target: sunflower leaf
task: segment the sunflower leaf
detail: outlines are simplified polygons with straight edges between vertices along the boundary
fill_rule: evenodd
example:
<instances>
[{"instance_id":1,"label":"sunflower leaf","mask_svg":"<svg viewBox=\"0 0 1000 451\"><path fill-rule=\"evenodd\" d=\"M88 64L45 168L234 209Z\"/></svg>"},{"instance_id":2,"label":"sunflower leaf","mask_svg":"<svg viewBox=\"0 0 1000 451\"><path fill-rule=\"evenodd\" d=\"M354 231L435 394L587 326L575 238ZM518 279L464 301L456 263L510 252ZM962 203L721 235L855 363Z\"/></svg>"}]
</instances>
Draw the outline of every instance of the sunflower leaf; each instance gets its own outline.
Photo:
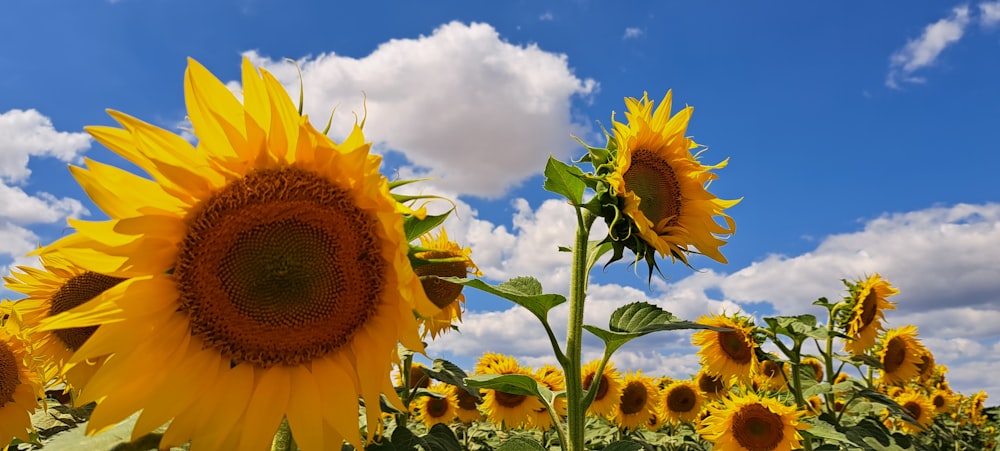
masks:
<instances>
[{"instance_id":1,"label":"sunflower leaf","mask_svg":"<svg viewBox=\"0 0 1000 451\"><path fill-rule=\"evenodd\" d=\"M498 286L492 286L479 279L465 279L445 276L442 280L474 288L508 300L527 309L547 325L547 311L567 301L564 296L557 294L542 294L540 284L536 286L528 280L523 280L519 282L512 282L516 279L535 279L529 278L516 278Z\"/></svg>"},{"instance_id":2,"label":"sunflower leaf","mask_svg":"<svg viewBox=\"0 0 1000 451\"><path fill-rule=\"evenodd\" d=\"M442 224L449 215L450 212L439 215L427 215L423 220L411 215L404 216L404 229L407 240L411 241L421 236Z\"/></svg>"},{"instance_id":3,"label":"sunflower leaf","mask_svg":"<svg viewBox=\"0 0 1000 451\"><path fill-rule=\"evenodd\" d=\"M550 155L544 171L545 179L543 184L543 188L551 192L562 195L566 198L574 205L580 205L585 187L585 183L580 177L584 176L581 170L575 166L568 165L554 158Z\"/></svg>"},{"instance_id":4,"label":"sunflower leaf","mask_svg":"<svg viewBox=\"0 0 1000 451\"><path fill-rule=\"evenodd\" d=\"M822 439L841 443L849 441L848 437L839 431L831 424L821 420L817 419L811 421L807 420L804 422L810 425L808 429L801 432L804 435Z\"/></svg>"},{"instance_id":5,"label":"sunflower leaf","mask_svg":"<svg viewBox=\"0 0 1000 451\"><path fill-rule=\"evenodd\" d=\"M630 340L655 332L674 330L697 329L706 329L724 332L731 329L715 327L679 319L670 313L653 304L642 302L633 302L617 309L611 316L608 331L594 326L586 325L582 327L596 336L604 342L607 349L605 353L612 353Z\"/></svg>"},{"instance_id":6,"label":"sunflower leaf","mask_svg":"<svg viewBox=\"0 0 1000 451\"><path fill-rule=\"evenodd\" d=\"M459 367L451 362L443 359L435 359L433 363L433 369L424 367L420 368L422 372L431 378L461 388L477 399L481 399L478 390L469 387L464 381L468 374Z\"/></svg>"},{"instance_id":7,"label":"sunflower leaf","mask_svg":"<svg viewBox=\"0 0 1000 451\"><path fill-rule=\"evenodd\" d=\"M474 388L495 390L510 394L537 397L550 406L558 394L539 384L536 380L530 376L521 374L507 374L503 375L493 374L482 374L468 377L465 381L467 385Z\"/></svg>"},{"instance_id":8,"label":"sunflower leaf","mask_svg":"<svg viewBox=\"0 0 1000 451\"><path fill-rule=\"evenodd\" d=\"M536 451L538 450L545 451L545 448L537 442L531 439L524 437L512 437L501 444L497 449L497 451Z\"/></svg>"},{"instance_id":9,"label":"sunflower leaf","mask_svg":"<svg viewBox=\"0 0 1000 451\"><path fill-rule=\"evenodd\" d=\"M643 445L639 443L632 441L624 440L614 442L605 447L603 451L638 451L644 449Z\"/></svg>"},{"instance_id":10,"label":"sunflower leaf","mask_svg":"<svg viewBox=\"0 0 1000 451\"><path fill-rule=\"evenodd\" d=\"M423 436L431 450L452 451L462 451L461 445L452 429L443 423L438 423L433 426L427 434Z\"/></svg>"}]
</instances>

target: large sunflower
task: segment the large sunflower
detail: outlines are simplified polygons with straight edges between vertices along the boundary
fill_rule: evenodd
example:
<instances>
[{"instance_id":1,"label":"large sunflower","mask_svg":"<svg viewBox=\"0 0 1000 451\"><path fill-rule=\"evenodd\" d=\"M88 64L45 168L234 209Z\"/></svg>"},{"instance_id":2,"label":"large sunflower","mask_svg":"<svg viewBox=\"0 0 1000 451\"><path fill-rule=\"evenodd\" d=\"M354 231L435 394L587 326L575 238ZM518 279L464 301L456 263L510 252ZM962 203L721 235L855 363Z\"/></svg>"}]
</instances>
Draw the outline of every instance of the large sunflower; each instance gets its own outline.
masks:
<instances>
[{"instance_id":1,"label":"large sunflower","mask_svg":"<svg viewBox=\"0 0 1000 451\"><path fill-rule=\"evenodd\" d=\"M617 211L610 219L609 229L613 240L628 240L635 234L641 242L631 246L639 258L647 258L646 246L653 248L661 255L687 263L688 253L700 253L722 263L727 261L718 248L726 243L721 237L735 232L735 222L723 210L737 204L740 200L722 200L706 190L709 183L718 177L711 170L726 167L728 159L714 166L703 166L698 159L700 153L691 154L699 145L684 135L694 107L689 106L670 117L672 92L668 92L656 110L646 94L641 99L625 98L627 123L613 121L613 137L609 143L613 157L613 170L607 178L611 194L620 198L619 207L629 221L617 224ZM715 221L717 216L724 220L724 226Z\"/></svg>"},{"instance_id":2,"label":"large sunflower","mask_svg":"<svg viewBox=\"0 0 1000 451\"><path fill-rule=\"evenodd\" d=\"M596 373L601 360L593 360L583 367L581 371L583 389L590 390L596 379L598 384L596 393L593 401L587 409L587 414L592 416L605 417L613 415L621 400L622 386L620 373L614 367L613 362L608 361L599 377Z\"/></svg>"},{"instance_id":3,"label":"large sunflower","mask_svg":"<svg viewBox=\"0 0 1000 451\"><path fill-rule=\"evenodd\" d=\"M800 448L801 437L799 430L808 429L807 425L798 421L804 413L794 407L783 405L773 398L761 397L751 391L743 395L724 398L718 403L709 407L709 416L703 420L698 431L704 438L714 444L713 450L736 451L740 450L753 451L763 450L774 451L787 451Z\"/></svg>"},{"instance_id":4,"label":"large sunflower","mask_svg":"<svg viewBox=\"0 0 1000 451\"><path fill-rule=\"evenodd\" d=\"M487 419L499 426L506 428L517 428L531 424L534 413L539 409L544 409L542 402L534 397L523 395L506 393L498 390L486 389L483 395L482 409ZM501 357L493 361L489 369L476 374L494 374L503 375L512 374L531 375L531 368L522 367L513 357Z\"/></svg>"},{"instance_id":5,"label":"large sunflower","mask_svg":"<svg viewBox=\"0 0 1000 451\"><path fill-rule=\"evenodd\" d=\"M379 424L381 393L401 409L390 376L397 341L409 349L423 350L413 310L426 317L436 314L408 260L402 214L413 213L391 196L387 180L377 172L382 158L371 154L358 125L342 143L335 143L301 116L281 84L269 73L242 61L242 103L202 65L190 59L185 78L185 98L198 148L181 137L119 112L109 112L124 128L87 127L92 137L148 173L153 181L95 161L70 170L94 202L112 219L102 222L70 221L77 232L43 249L43 253L55 251L89 271L129 279L104 293L102 302L92 302L50 320L47 328L60 329L104 323L76 353L73 361L112 355L82 391L80 402L102 400L88 423L88 432L97 432L141 410L132 436L140 436L170 421L160 446L168 447L186 442L207 449L265 448L285 416L297 443L304 449L338 448L344 440L362 447L357 418L360 397L365 403L368 425Z\"/></svg>"},{"instance_id":6,"label":"large sunflower","mask_svg":"<svg viewBox=\"0 0 1000 451\"><path fill-rule=\"evenodd\" d=\"M109 276L85 270L61 258L56 254L48 254L40 258L43 269L21 266L4 277L5 287L28 296L17 301L17 306L26 327L35 328L45 319L83 304L126 279ZM85 385L104 359L100 357L94 360L70 363L71 357L96 330L95 326L47 331L33 331L32 338L36 355L43 358L43 372L47 381L51 378L57 378L65 382L69 388L79 389Z\"/></svg>"},{"instance_id":7,"label":"large sunflower","mask_svg":"<svg viewBox=\"0 0 1000 451\"><path fill-rule=\"evenodd\" d=\"M30 416L39 406L38 400L44 398L42 377L33 357L28 338L23 335L23 330L12 321L0 319L0 447L15 438L26 442L30 441L29 432L33 429ZM9 309L11 302L0 303L0 317L4 316L4 310Z\"/></svg>"},{"instance_id":8,"label":"large sunflower","mask_svg":"<svg viewBox=\"0 0 1000 451\"><path fill-rule=\"evenodd\" d=\"M466 278L469 273L478 276L483 275L470 258L471 248L463 248L449 239L446 231L442 226L438 235L426 234L420 237L420 247L429 250L416 253L416 258L430 262L415 269L418 276L439 276L435 277L425 277L421 280L422 286L431 302L441 309L436 315L420 319L423 338L429 333L432 339L449 330L455 322L460 322L465 306L465 299L462 285L445 281L437 277L450 277Z\"/></svg>"},{"instance_id":9,"label":"large sunflower","mask_svg":"<svg viewBox=\"0 0 1000 451\"><path fill-rule=\"evenodd\" d=\"M848 285L850 293L848 300L851 307L849 317L844 327L847 335L854 339L845 342L845 349L855 355L863 354L874 345L878 334L883 329L884 311L896 309L895 303L888 301L888 297L898 294L898 290L893 287L888 281L882 279L879 274L875 273L863 281Z\"/></svg>"},{"instance_id":10,"label":"large sunflower","mask_svg":"<svg viewBox=\"0 0 1000 451\"><path fill-rule=\"evenodd\" d=\"M437 424L449 424L458 417L458 400L455 394L449 389L447 384L441 383L436 383L430 386L428 390L440 396L441 397L429 396L421 396L415 401L416 420L423 422L428 429Z\"/></svg>"},{"instance_id":11,"label":"large sunflower","mask_svg":"<svg viewBox=\"0 0 1000 451\"><path fill-rule=\"evenodd\" d=\"M697 384L691 380L677 380L665 387L662 392L663 393L661 406L661 410L672 423L690 422L694 422L697 418L706 400L705 396L700 390Z\"/></svg>"},{"instance_id":12,"label":"large sunflower","mask_svg":"<svg viewBox=\"0 0 1000 451\"><path fill-rule=\"evenodd\" d=\"M692 343L700 348L697 353L705 369L709 374L721 376L724 380L734 378L744 382L749 382L756 371L759 364L756 352L758 346L754 339L753 334L754 327L748 318L743 318L736 314L733 318L714 314L709 317L700 317L697 323L715 327L731 329L723 332L708 329L696 331L692 336Z\"/></svg>"},{"instance_id":13,"label":"large sunflower","mask_svg":"<svg viewBox=\"0 0 1000 451\"><path fill-rule=\"evenodd\" d=\"M660 391L651 377L642 375L641 370L634 373L627 373L623 379L619 406L614 412L612 420L619 428L627 431L636 429L646 424L654 414L660 402Z\"/></svg>"},{"instance_id":14,"label":"large sunflower","mask_svg":"<svg viewBox=\"0 0 1000 451\"><path fill-rule=\"evenodd\" d=\"M900 328L887 331L882 340L878 356L884 367L880 370L883 383L891 385L901 385L917 377L920 373L919 365L922 361L924 347L917 338L917 327L909 325Z\"/></svg>"}]
</instances>

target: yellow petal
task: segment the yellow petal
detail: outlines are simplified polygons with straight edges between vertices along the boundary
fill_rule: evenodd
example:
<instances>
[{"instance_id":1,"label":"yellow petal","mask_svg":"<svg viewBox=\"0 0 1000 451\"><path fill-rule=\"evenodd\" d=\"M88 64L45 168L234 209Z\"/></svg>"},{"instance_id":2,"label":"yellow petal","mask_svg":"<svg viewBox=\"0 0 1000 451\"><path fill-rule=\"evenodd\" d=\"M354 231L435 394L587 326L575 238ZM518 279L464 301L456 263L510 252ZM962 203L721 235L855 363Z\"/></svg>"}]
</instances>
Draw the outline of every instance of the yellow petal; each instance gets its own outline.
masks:
<instances>
[{"instance_id":1,"label":"yellow petal","mask_svg":"<svg viewBox=\"0 0 1000 451\"><path fill-rule=\"evenodd\" d=\"M257 449L266 444L270 443L281 422L288 403L290 391L290 378L287 368L279 365L270 368L258 370L255 379L256 386L247 408L242 426L240 441L240 449Z\"/></svg>"},{"instance_id":2,"label":"yellow petal","mask_svg":"<svg viewBox=\"0 0 1000 451\"><path fill-rule=\"evenodd\" d=\"M317 381L309 370L301 366L290 367L291 379L291 390L287 412L287 417L292 434L297 444L304 449L313 450L321 450L326 449L323 440L322 428L323 408L321 404L319 387Z\"/></svg>"}]
</instances>

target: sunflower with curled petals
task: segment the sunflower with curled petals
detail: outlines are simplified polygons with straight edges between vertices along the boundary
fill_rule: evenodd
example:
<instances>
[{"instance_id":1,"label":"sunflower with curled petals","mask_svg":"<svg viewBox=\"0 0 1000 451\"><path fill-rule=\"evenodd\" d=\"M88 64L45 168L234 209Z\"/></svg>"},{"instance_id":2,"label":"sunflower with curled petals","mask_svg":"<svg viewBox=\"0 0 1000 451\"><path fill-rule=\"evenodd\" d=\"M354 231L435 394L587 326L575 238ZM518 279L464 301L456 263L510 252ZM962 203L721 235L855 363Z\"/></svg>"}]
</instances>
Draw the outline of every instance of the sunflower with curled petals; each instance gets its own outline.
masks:
<instances>
[{"instance_id":1,"label":"sunflower with curled petals","mask_svg":"<svg viewBox=\"0 0 1000 451\"><path fill-rule=\"evenodd\" d=\"M714 315L698 318L697 323L713 327L730 329L726 331L718 331L710 329L699 330L692 335L692 343L701 348L697 352L706 372L713 375L719 376L725 380L735 378L743 382L749 382L757 371L760 364L757 355L758 345L754 336L754 326L749 318L736 315L730 317L712 314Z\"/></svg>"},{"instance_id":2,"label":"sunflower with curled petals","mask_svg":"<svg viewBox=\"0 0 1000 451\"><path fill-rule=\"evenodd\" d=\"M889 385L901 385L919 376L920 368L924 352L924 347L917 337L917 327L909 325L900 328L888 330L882 338L877 355L884 367L880 370L882 382Z\"/></svg>"},{"instance_id":3,"label":"sunflower with curled petals","mask_svg":"<svg viewBox=\"0 0 1000 451\"><path fill-rule=\"evenodd\" d=\"M541 385L554 392L565 390L565 379L562 370L552 365L544 365L533 373L534 379ZM532 426L537 428L542 431L547 431L553 427L552 416L549 414L548 409L543 406L534 411L530 422ZM567 413L567 402L564 396L553 400L553 408L557 418L565 417Z\"/></svg>"},{"instance_id":4,"label":"sunflower with curled petals","mask_svg":"<svg viewBox=\"0 0 1000 451\"><path fill-rule=\"evenodd\" d=\"M28 338L25 334L18 319L10 319L18 316L10 302L1 302L0 307L0 318L7 316L7 319L0 319L0 444L5 444L16 438L25 442L31 442L29 435L32 430L31 415L40 406L38 400L44 398L44 387L42 369L32 355L34 351Z\"/></svg>"},{"instance_id":5,"label":"sunflower with curled petals","mask_svg":"<svg viewBox=\"0 0 1000 451\"><path fill-rule=\"evenodd\" d=\"M922 394L914 392L904 392L894 399L908 416L918 424L900 420L896 422L897 427L910 434L918 434L929 427L937 413L931 399Z\"/></svg>"},{"instance_id":6,"label":"sunflower with curled petals","mask_svg":"<svg viewBox=\"0 0 1000 451\"><path fill-rule=\"evenodd\" d=\"M404 215L423 216L397 201L379 170L381 157L372 154L359 125L340 143L334 142L301 115L278 79L242 60L242 102L201 64L189 59L183 90L197 146L177 135L117 111L109 112L122 128L99 126L86 129L96 140L145 171L151 179L91 160L70 170L89 196L111 219L97 222L69 220L76 232L40 250L42 254L54 253L87 270L127 280L105 292L99 299L42 322L48 330L102 325L74 355L72 362L112 355L81 391L79 403L101 400L87 426L94 434L141 410L133 431L133 439L170 422L161 442L163 448L183 444L206 449L266 448L285 417L299 447L309 450L337 448L345 441L357 448L364 447L358 424L359 399L365 402L368 425L379 424L381 394L401 410L390 375L397 344L419 351L423 349L414 312L430 317L439 310L427 299L408 258L409 244L404 228Z\"/></svg>"},{"instance_id":7,"label":"sunflower with curled petals","mask_svg":"<svg viewBox=\"0 0 1000 451\"><path fill-rule=\"evenodd\" d=\"M853 282L843 281L847 286L849 294L845 299L849 311L839 316L841 325L846 335L853 339L845 342L845 350L855 355L862 355L875 345L877 335L884 329L884 311L896 309L895 303L887 300L888 297L898 294L898 290L876 273L866 279Z\"/></svg>"},{"instance_id":8,"label":"sunflower with curled petals","mask_svg":"<svg viewBox=\"0 0 1000 451\"><path fill-rule=\"evenodd\" d=\"M24 294L26 298L17 300L17 308L22 316L25 327L34 328L45 319L84 304L125 280L83 269L54 254L47 254L40 258L41 268L20 266L3 278L8 289ZM66 383L68 389L78 389L84 386L103 361L103 356L93 360L70 363L73 353L80 348L98 327L95 326L47 331L33 331L32 336L36 355L43 357L43 372L47 381L54 378Z\"/></svg>"},{"instance_id":9,"label":"sunflower with curled petals","mask_svg":"<svg viewBox=\"0 0 1000 451\"><path fill-rule=\"evenodd\" d=\"M419 317L423 337L429 334L433 339L451 329L454 323L461 322L463 312L465 308L465 299L462 285L442 280L438 277L450 277L465 278L470 274L477 276L483 276L470 257L471 249L467 247L463 249L456 243L449 240L446 230L442 227L438 235L426 234L420 237L420 247L425 250L415 253L415 258L426 263L415 268L417 275L421 277L422 286L427 296L440 310L434 317Z\"/></svg>"},{"instance_id":10,"label":"sunflower with curled petals","mask_svg":"<svg viewBox=\"0 0 1000 451\"><path fill-rule=\"evenodd\" d=\"M725 398L709 407L708 414L698 429L699 434L714 445L712 449L719 451L756 451L760 450L777 451L788 451L801 448L802 435L798 431L808 429L808 425L799 422L800 417L806 413L791 406L787 406L772 398L762 397L752 392Z\"/></svg>"},{"instance_id":11,"label":"sunflower with curled petals","mask_svg":"<svg viewBox=\"0 0 1000 451\"><path fill-rule=\"evenodd\" d=\"M735 233L735 222L724 210L737 204L740 200L722 200L707 191L707 186L718 177L712 170L724 168L729 160L707 167L699 161L700 152L691 154L700 145L685 135L693 109L690 105L671 117L672 93L668 91L662 102L654 109L654 104L645 93L641 99L626 98L626 122L613 121L613 131L606 149L589 148L588 160L594 165L596 178L603 181L596 189L595 203L600 205L597 209L609 226L608 240L614 247L613 261L620 258L625 247L636 253L636 261L645 260L651 270L656 267L655 254L688 264L688 254L699 253L722 263L728 262L719 249L725 242L723 238ZM716 218L721 218L725 225L718 223Z\"/></svg>"}]
</instances>

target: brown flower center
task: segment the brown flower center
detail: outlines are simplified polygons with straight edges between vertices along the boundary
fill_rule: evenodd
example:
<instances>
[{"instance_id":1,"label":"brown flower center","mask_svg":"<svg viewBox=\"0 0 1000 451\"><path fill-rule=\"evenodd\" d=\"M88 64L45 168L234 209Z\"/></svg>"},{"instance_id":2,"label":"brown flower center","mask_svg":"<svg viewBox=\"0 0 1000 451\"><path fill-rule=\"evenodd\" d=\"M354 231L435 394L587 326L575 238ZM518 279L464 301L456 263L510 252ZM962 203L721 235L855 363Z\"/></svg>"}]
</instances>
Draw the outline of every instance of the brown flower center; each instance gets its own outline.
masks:
<instances>
[{"instance_id":1,"label":"brown flower center","mask_svg":"<svg viewBox=\"0 0 1000 451\"><path fill-rule=\"evenodd\" d=\"M766 360L761 363L761 373L769 378L773 378L780 375L780 366L775 362L771 360Z\"/></svg>"},{"instance_id":2,"label":"brown flower center","mask_svg":"<svg viewBox=\"0 0 1000 451\"><path fill-rule=\"evenodd\" d=\"M745 334L739 331L729 331L727 332L718 332L718 339L720 347L725 354L733 361L742 364L748 363L752 360L753 349L747 342Z\"/></svg>"},{"instance_id":3,"label":"brown flower center","mask_svg":"<svg viewBox=\"0 0 1000 451\"><path fill-rule=\"evenodd\" d=\"M594 402L600 401L607 395L609 382L606 376L602 374L599 384L597 394L595 395ZM584 378L583 384L584 390L589 390L596 374L589 374Z\"/></svg>"},{"instance_id":4,"label":"brown flower center","mask_svg":"<svg viewBox=\"0 0 1000 451\"><path fill-rule=\"evenodd\" d=\"M266 367L278 364L297 365L317 358L344 346L378 309L382 292L386 289L384 274L387 264L381 255L377 218L359 207L349 191L313 173L293 168L257 170L233 182L206 202L203 209L190 220L188 233L183 241L174 273L180 294L181 310L190 316L192 334L237 364L246 362Z\"/></svg>"},{"instance_id":5,"label":"brown flower center","mask_svg":"<svg viewBox=\"0 0 1000 451\"><path fill-rule=\"evenodd\" d=\"M937 394L932 398L932 402L934 406L936 409L940 409L944 407L946 403L945 397L941 394Z\"/></svg>"},{"instance_id":6,"label":"brown flower center","mask_svg":"<svg viewBox=\"0 0 1000 451\"><path fill-rule=\"evenodd\" d=\"M457 395L459 408L463 410L468 410L472 411L477 410L477 407L482 401L478 399L464 389L458 389L454 391Z\"/></svg>"},{"instance_id":7,"label":"brown flower center","mask_svg":"<svg viewBox=\"0 0 1000 451\"><path fill-rule=\"evenodd\" d=\"M698 386L701 391L707 394L714 395L722 392L725 388L721 377L717 376L713 376L706 373L700 373L698 379Z\"/></svg>"},{"instance_id":8,"label":"brown flower center","mask_svg":"<svg viewBox=\"0 0 1000 451\"><path fill-rule=\"evenodd\" d=\"M425 409L425 415L426 415L432 418L442 418L448 413L449 407L449 402L447 398L438 398L428 397Z\"/></svg>"},{"instance_id":9,"label":"brown flower center","mask_svg":"<svg viewBox=\"0 0 1000 451\"><path fill-rule=\"evenodd\" d=\"M464 286L442 280L437 277L450 277L467 278L467 268L464 261L456 261L454 262L434 262L419 267L414 270L418 276L438 276L436 277L422 277L421 283L425 292L430 300L439 308L445 308L455 301L462 292ZM462 257L450 252L427 252L419 257L425 259L442 259Z\"/></svg>"},{"instance_id":10,"label":"brown flower center","mask_svg":"<svg viewBox=\"0 0 1000 451\"><path fill-rule=\"evenodd\" d=\"M872 288L862 302L862 307L861 316L862 324L859 329L863 329L873 322L878 311L878 298L874 288Z\"/></svg>"},{"instance_id":11,"label":"brown flower center","mask_svg":"<svg viewBox=\"0 0 1000 451\"><path fill-rule=\"evenodd\" d=\"M11 349L9 344L5 342L0 342L0 409L8 402L13 400L13 394L16 388L21 382L19 378L19 363L17 358Z\"/></svg>"},{"instance_id":12,"label":"brown flower center","mask_svg":"<svg viewBox=\"0 0 1000 451\"><path fill-rule=\"evenodd\" d=\"M630 167L623 176L627 190L633 192L640 200L638 208L654 225L657 230L676 225L680 216L683 200L679 182L673 169L669 163L652 151L644 149L638 149L632 154Z\"/></svg>"},{"instance_id":13,"label":"brown flower center","mask_svg":"<svg viewBox=\"0 0 1000 451\"><path fill-rule=\"evenodd\" d=\"M124 281L126 279L114 277L92 272L85 272L66 281L52 297L49 312L49 317L72 309L89 301L109 289ZM51 331L67 348L74 351L78 350L91 335L96 331L98 326L90 326L77 328L59 329Z\"/></svg>"},{"instance_id":14,"label":"brown flower center","mask_svg":"<svg viewBox=\"0 0 1000 451\"><path fill-rule=\"evenodd\" d=\"M409 370L409 385L411 389L416 388L428 388L430 385L430 378L426 376L419 365L412 365Z\"/></svg>"},{"instance_id":15,"label":"brown flower center","mask_svg":"<svg viewBox=\"0 0 1000 451\"><path fill-rule=\"evenodd\" d=\"M669 411L680 413L688 413L695 407L697 400L697 394L691 388L686 385L678 385L670 390L666 398L666 404Z\"/></svg>"},{"instance_id":16,"label":"brown flower center","mask_svg":"<svg viewBox=\"0 0 1000 451\"><path fill-rule=\"evenodd\" d=\"M883 359L883 365L884 369L887 374L895 374L906 360L907 345L903 339L899 337L893 337L886 345L885 353Z\"/></svg>"},{"instance_id":17,"label":"brown flower center","mask_svg":"<svg viewBox=\"0 0 1000 451\"><path fill-rule=\"evenodd\" d=\"M915 401L908 401L902 406L913 419L917 420L921 419L922 409L919 403Z\"/></svg>"},{"instance_id":18,"label":"brown flower center","mask_svg":"<svg viewBox=\"0 0 1000 451\"><path fill-rule=\"evenodd\" d=\"M734 415L732 425L732 432L738 443L746 449L752 451L768 451L776 449L783 439L783 423L781 417L761 404L755 403L741 407Z\"/></svg>"},{"instance_id":19,"label":"brown flower center","mask_svg":"<svg viewBox=\"0 0 1000 451\"><path fill-rule=\"evenodd\" d=\"M635 414L647 408L647 402L649 395L644 384L634 381L626 385L622 392L620 405L620 409L623 413L628 415Z\"/></svg>"},{"instance_id":20,"label":"brown flower center","mask_svg":"<svg viewBox=\"0 0 1000 451\"><path fill-rule=\"evenodd\" d=\"M494 392L496 403L506 408L514 408L522 404L527 398L526 396L522 395L511 394L499 391Z\"/></svg>"}]
</instances>

